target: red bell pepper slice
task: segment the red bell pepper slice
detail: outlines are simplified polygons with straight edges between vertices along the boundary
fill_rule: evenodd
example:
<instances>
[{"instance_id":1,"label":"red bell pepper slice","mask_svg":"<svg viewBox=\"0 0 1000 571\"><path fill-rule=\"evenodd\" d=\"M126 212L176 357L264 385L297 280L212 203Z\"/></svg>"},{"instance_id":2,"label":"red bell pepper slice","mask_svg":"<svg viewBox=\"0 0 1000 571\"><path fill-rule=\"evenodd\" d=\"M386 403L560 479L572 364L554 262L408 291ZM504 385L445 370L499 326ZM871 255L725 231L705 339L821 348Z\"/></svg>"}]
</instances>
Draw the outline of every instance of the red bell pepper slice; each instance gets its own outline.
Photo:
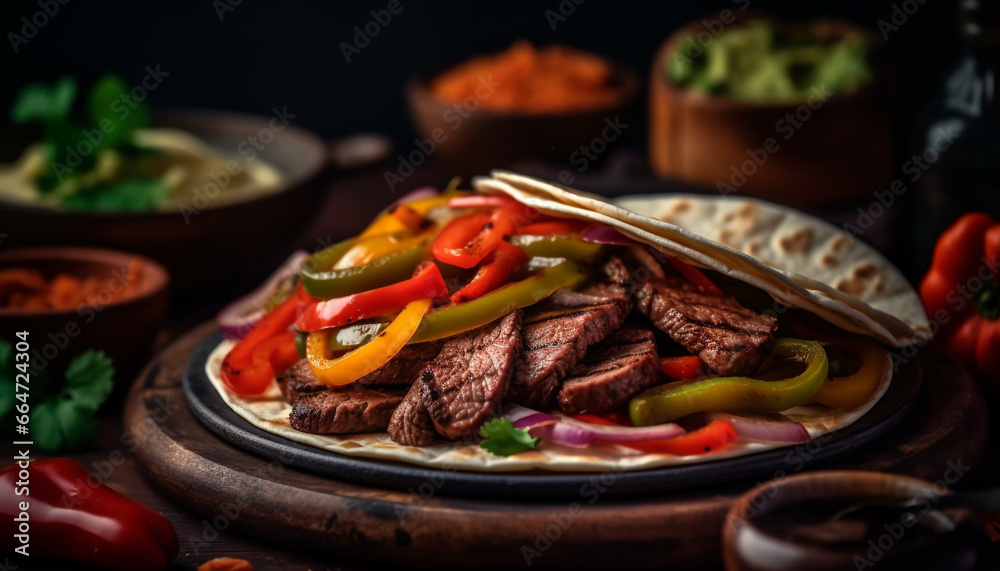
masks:
<instances>
[{"instance_id":1,"label":"red bell pepper slice","mask_svg":"<svg viewBox=\"0 0 1000 571\"><path fill-rule=\"evenodd\" d=\"M170 521L152 509L104 485L76 461L65 458L52 458L13 463L0 470L0 515L7 524L0 545L7 554L15 555L15 550L23 549L24 561L30 556L72 563L61 567L72 569L80 567L133 571L163 569L177 556L179 549L178 536ZM2 567L12 569L18 568L12 563ZM24 541L15 534L23 533Z\"/></svg>"},{"instance_id":2,"label":"red bell pepper slice","mask_svg":"<svg viewBox=\"0 0 1000 571\"><path fill-rule=\"evenodd\" d=\"M665 261L673 268L680 273L703 293L714 296L722 297L726 294L699 270L693 266L684 262L677 258L670 256L666 256Z\"/></svg>"},{"instance_id":3,"label":"red bell pepper slice","mask_svg":"<svg viewBox=\"0 0 1000 571\"><path fill-rule=\"evenodd\" d=\"M679 380L688 380L697 378L705 373L705 368L704 364L698 356L680 356L678 357L669 357L660 359L660 370L672 379Z\"/></svg>"},{"instance_id":4,"label":"red bell pepper slice","mask_svg":"<svg viewBox=\"0 0 1000 571\"><path fill-rule=\"evenodd\" d=\"M518 229L518 233L528 235L548 236L548 235L571 236L580 235L594 223L582 220L552 220L550 221L544 221L527 224Z\"/></svg>"},{"instance_id":5,"label":"red bell pepper slice","mask_svg":"<svg viewBox=\"0 0 1000 571\"><path fill-rule=\"evenodd\" d=\"M662 453L683 456L703 454L718 450L733 442L738 441L738 436L731 422L727 420L715 420L700 429L672 439L656 440L627 444L628 447L649 453Z\"/></svg>"},{"instance_id":6,"label":"red bell pepper slice","mask_svg":"<svg viewBox=\"0 0 1000 571\"><path fill-rule=\"evenodd\" d=\"M221 369L222 379L229 389L241 395L256 395L264 391L276 376L297 362L298 358L294 343L295 333L289 330L295 321L300 304L308 298L300 284L296 292L272 311L263 317L247 336L236 344L224 358Z\"/></svg>"},{"instance_id":7,"label":"red bell pepper slice","mask_svg":"<svg viewBox=\"0 0 1000 571\"><path fill-rule=\"evenodd\" d=\"M486 259L470 282L451 296L451 302L460 303L477 298L495 289L506 282L511 275L528 261L528 257L519 247L504 241L499 244L494 252Z\"/></svg>"},{"instance_id":8,"label":"red bell pepper slice","mask_svg":"<svg viewBox=\"0 0 1000 571\"><path fill-rule=\"evenodd\" d=\"M359 293L332 299L312 302L305 307L296 320L296 326L300 331L311 332L327 328L336 327L399 310L412 301L419 299L440 297L448 294L448 290L440 271L434 263L425 263L410 279L390 285Z\"/></svg>"},{"instance_id":9,"label":"red bell pepper slice","mask_svg":"<svg viewBox=\"0 0 1000 571\"><path fill-rule=\"evenodd\" d=\"M477 213L458 218L450 222L441 232L432 244L431 251L434 258L444 263L466 269L475 267L494 251L505 236L511 233L514 229L509 217L504 215L506 209L498 209L491 213Z\"/></svg>"}]
</instances>

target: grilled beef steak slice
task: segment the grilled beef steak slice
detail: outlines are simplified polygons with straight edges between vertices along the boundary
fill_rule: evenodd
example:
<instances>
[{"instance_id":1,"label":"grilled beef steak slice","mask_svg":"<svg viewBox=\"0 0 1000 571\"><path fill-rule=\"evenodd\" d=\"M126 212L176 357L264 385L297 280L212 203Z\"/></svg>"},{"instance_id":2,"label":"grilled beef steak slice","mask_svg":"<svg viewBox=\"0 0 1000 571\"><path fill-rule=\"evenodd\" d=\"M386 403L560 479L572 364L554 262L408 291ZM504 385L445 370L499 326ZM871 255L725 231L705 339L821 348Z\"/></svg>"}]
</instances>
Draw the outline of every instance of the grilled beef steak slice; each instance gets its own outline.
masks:
<instances>
[{"instance_id":1,"label":"grilled beef steak slice","mask_svg":"<svg viewBox=\"0 0 1000 571\"><path fill-rule=\"evenodd\" d=\"M529 309L525 314L523 331L524 349L517 360L507 400L535 409L546 410L552 407L561 383L569 372L584 356L588 348L621 326L631 309L629 299L623 295L603 296L576 294L572 298L559 300L548 300ZM575 303L567 303L571 299Z\"/></svg>"},{"instance_id":2,"label":"grilled beef steak slice","mask_svg":"<svg viewBox=\"0 0 1000 571\"><path fill-rule=\"evenodd\" d=\"M388 434L393 441L399 444L409 446L425 446L431 444L435 436L434 426L424 405L421 395L421 383L415 382L410 388L402 402L392 415L389 423Z\"/></svg>"},{"instance_id":3,"label":"grilled beef steak slice","mask_svg":"<svg viewBox=\"0 0 1000 571\"><path fill-rule=\"evenodd\" d=\"M318 434L332 433L337 434L372 432L384 432L388 426L393 412L403 400L405 389L399 388L374 389L352 384L345 387L305 393L299 393L293 404L289 419L292 428L304 432Z\"/></svg>"},{"instance_id":4,"label":"grilled beef steak slice","mask_svg":"<svg viewBox=\"0 0 1000 571\"><path fill-rule=\"evenodd\" d=\"M522 348L521 323L521 311L516 311L494 322L445 341L437 357L426 366L418 382L422 400L438 433L452 439L473 435L483 422L500 411L501 404L507 392L515 360Z\"/></svg>"},{"instance_id":5,"label":"grilled beef steak slice","mask_svg":"<svg viewBox=\"0 0 1000 571\"><path fill-rule=\"evenodd\" d=\"M428 362L435 357L440 349L440 344L436 342L428 342L406 346L383 366L357 380L358 384L375 387L390 386L409 386L416 380ZM298 394L325 390L329 388L321 383L312 372L306 360L302 360L277 379L287 402L293 402Z\"/></svg>"},{"instance_id":6,"label":"grilled beef steak slice","mask_svg":"<svg viewBox=\"0 0 1000 571\"><path fill-rule=\"evenodd\" d=\"M626 325L590 348L582 362L573 369L563 384L558 396L559 409L568 414L592 413L599 414L610 412L627 404L632 397L657 383L659 379L658 366L659 361L653 332L646 327Z\"/></svg>"},{"instance_id":7,"label":"grilled beef steak slice","mask_svg":"<svg viewBox=\"0 0 1000 571\"><path fill-rule=\"evenodd\" d=\"M724 376L741 376L751 374L772 351L777 321L774 317L758 314L744 307L735 298L713 296L702 293L692 284L681 278L668 277L666 281L649 280L641 283L635 280L633 289L637 308L658 327L692 354L697 354L714 372Z\"/></svg>"}]
</instances>

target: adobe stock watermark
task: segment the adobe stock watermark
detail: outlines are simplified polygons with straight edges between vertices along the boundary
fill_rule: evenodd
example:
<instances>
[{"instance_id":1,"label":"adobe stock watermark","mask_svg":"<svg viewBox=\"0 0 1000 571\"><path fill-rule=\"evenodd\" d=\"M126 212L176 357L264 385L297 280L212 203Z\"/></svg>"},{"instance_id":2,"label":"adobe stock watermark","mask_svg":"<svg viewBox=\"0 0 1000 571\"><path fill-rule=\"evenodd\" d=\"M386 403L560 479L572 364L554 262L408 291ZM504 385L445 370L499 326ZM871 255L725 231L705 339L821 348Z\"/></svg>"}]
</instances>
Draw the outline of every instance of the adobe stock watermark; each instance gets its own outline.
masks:
<instances>
[{"instance_id":1,"label":"adobe stock watermark","mask_svg":"<svg viewBox=\"0 0 1000 571\"><path fill-rule=\"evenodd\" d=\"M405 156L401 154L397 155L397 164L395 170L386 170L383 174L384 179L391 192L395 191L396 187L403 182L416 171L416 167L423 165L441 144L445 143L449 137L449 133L457 131L468 117L479 108L482 102L490 98L502 83L493 80L492 74L478 76L478 83L473 94L468 96L460 102L454 103L442 113L442 119L448 125L448 130L438 126L432 130L427 138L414 140L415 149Z\"/></svg>"},{"instance_id":2,"label":"adobe stock watermark","mask_svg":"<svg viewBox=\"0 0 1000 571\"><path fill-rule=\"evenodd\" d=\"M272 109L272 116L265 126L261 127L255 134L248 136L238 144L237 150L240 160L232 159L227 161L224 169L213 171L209 173L210 182L206 183L201 187L191 188L192 195L191 202L183 202L178 205L178 209L184 220L185 224L190 224L192 218L208 208L221 191L229 186L233 178L241 174L246 166L256 160L259 152L264 150L275 138L276 134L283 131L297 115L289 112L284 105L280 110L276 107Z\"/></svg>"},{"instance_id":3,"label":"adobe stock watermark","mask_svg":"<svg viewBox=\"0 0 1000 571\"><path fill-rule=\"evenodd\" d=\"M242 4L244 0L213 0L212 6L220 22L223 22L226 16L234 11L236 7Z\"/></svg>"},{"instance_id":4,"label":"adobe stock watermark","mask_svg":"<svg viewBox=\"0 0 1000 571\"><path fill-rule=\"evenodd\" d=\"M767 137L758 148L746 150L747 159L738 164L730 165L730 176L728 181L719 180L716 184L717 190L724 196L737 192L749 179L757 173L760 167L764 166L771 156L781 150L781 145L776 137ZM790 140L823 106L834 93L827 91L824 84L819 86L812 86L806 101L787 113L776 121L774 127L775 134L781 134L784 141Z\"/></svg>"},{"instance_id":5,"label":"adobe stock watermark","mask_svg":"<svg viewBox=\"0 0 1000 571\"><path fill-rule=\"evenodd\" d=\"M854 223L846 223L841 227L850 239L865 234L895 203L897 198L901 197L908 192L908 187L901 177L891 181L888 190L878 190L873 193L874 199L868 205L856 208L858 215ZM902 172L907 175L910 183L915 183L939 160L941 155L952 147L961 134L952 124L945 127L939 127L935 132L934 143L926 148L919 154L915 154L902 165Z\"/></svg>"},{"instance_id":6,"label":"adobe stock watermark","mask_svg":"<svg viewBox=\"0 0 1000 571\"><path fill-rule=\"evenodd\" d=\"M105 117L92 129L81 129L79 138L75 145L66 145L60 159L52 161L52 171L60 182L82 164L84 159L93 154L108 135L116 130L121 122L125 121L138 106L142 102L171 74L161 69L160 64L145 66L146 75L127 92L114 100L109 104L109 109L114 115L114 119Z\"/></svg>"},{"instance_id":7,"label":"adobe stock watermark","mask_svg":"<svg viewBox=\"0 0 1000 571\"><path fill-rule=\"evenodd\" d=\"M371 19L360 26L354 26L353 31L355 32L351 42L341 41L339 46L347 64L352 63L352 57L359 55L392 21L393 17L402 13L405 7L400 0L390 0L383 9L369 11Z\"/></svg>"},{"instance_id":8,"label":"adobe stock watermark","mask_svg":"<svg viewBox=\"0 0 1000 571\"><path fill-rule=\"evenodd\" d=\"M614 119L608 118L604 120L605 126L602 130L599 137L594 138L586 144L581 146L569 156L569 162L577 167L577 172L583 174L595 160L606 151L610 144L617 140L630 125L621 121L620 116L615 116ZM576 180L570 169L564 169L558 174L557 179L562 185L571 185Z\"/></svg>"},{"instance_id":9,"label":"adobe stock watermark","mask_svg":"<svg viewBox=\"0 0 1000 571\"><path fill-rule=\"evenodd\" d=\"M21 48L38 35L39 31L48 25L52 19L59 14L62 7L68 4L71 0L38 0L37 5L39 9L30 15L23 16L19 22L21 26L19 30L7 32L7 38L14 53L18 54Z\"/></svg>"}]
</instances>

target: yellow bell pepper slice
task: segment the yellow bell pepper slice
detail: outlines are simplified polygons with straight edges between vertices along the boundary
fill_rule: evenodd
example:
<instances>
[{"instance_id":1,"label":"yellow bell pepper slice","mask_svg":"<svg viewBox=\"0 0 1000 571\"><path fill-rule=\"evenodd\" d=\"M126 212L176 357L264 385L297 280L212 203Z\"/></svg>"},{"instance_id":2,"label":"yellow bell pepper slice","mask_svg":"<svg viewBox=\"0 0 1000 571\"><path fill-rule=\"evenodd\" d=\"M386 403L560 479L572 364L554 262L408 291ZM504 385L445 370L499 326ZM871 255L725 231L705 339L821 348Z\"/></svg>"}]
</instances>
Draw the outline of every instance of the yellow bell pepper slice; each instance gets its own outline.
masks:
<instances>
[{"instance_id":1,"label":"yellow bell pepper slice","mask_svg":"<svg viewBox=\"0 0 1000 571\"><path fill-rule=\"evenodd\" d=\"M332 357L330 346L332 329L322 330L310 333L306 343L306 355L311 369L319 381L326 386L332 387L346 385L381 367L398 353L417 329L422 319L431 307L432 299L428 298L411 302L401 310L397 316L382 333L366 344L337 358Z\"/></svg>"},{"instance_id":2,"label":"yellow bell pepper slice","mask_svg":"<svg viewBox=\"0 0 1000 571\"><path fill-rule=\"evenodd\" d=\"M331 270L338 270L365 265L382 258L421 246L428 238L426 234L419 235L377 235L357 239L353 246L349 248L333 266Z\"/></svg>"},{"instance_id":3,"label":"yellow bell pepper slice","mask_svg":"<svg viewBox=\"0 0 1000 571\"><path fill-rule=\"evenodd\" d=\"M827 379L813 398L814 401L834 408L854 408L868 402L878 387L887 369L892 367L891 361L885 348L875 342L868 340L858 339L837 344L845 349L848 354L857 357L860 363L856 371L846 376Z\"/></svg>"}]
</instances>

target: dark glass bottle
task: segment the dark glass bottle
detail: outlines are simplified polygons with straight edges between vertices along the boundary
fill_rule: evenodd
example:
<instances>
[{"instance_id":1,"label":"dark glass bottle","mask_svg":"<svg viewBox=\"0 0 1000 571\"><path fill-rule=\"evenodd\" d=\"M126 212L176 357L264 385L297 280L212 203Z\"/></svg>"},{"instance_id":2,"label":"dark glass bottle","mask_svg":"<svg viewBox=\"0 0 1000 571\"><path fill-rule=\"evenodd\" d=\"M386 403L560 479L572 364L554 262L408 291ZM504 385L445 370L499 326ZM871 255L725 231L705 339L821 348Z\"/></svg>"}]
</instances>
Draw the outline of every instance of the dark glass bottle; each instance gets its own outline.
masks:
<instances>
[{"instance_id":1,"label":"dark glass bottle","mask_svg":"<svg viewBox=\"0 0 1000 571\"><path fill-rule=\"evenodd\" d=\"M1000 128L996 87L996 75L1000 61L1000 0L961 0L960 5L962 51L944 78L942 87L925 108L918 124L914 159L903 164L903 176L913 182L917 192L913 240L913 274L917 275L928 267L936 237L966 211L979 210L1000 217Z\"/></svg>"}]
</instances>

